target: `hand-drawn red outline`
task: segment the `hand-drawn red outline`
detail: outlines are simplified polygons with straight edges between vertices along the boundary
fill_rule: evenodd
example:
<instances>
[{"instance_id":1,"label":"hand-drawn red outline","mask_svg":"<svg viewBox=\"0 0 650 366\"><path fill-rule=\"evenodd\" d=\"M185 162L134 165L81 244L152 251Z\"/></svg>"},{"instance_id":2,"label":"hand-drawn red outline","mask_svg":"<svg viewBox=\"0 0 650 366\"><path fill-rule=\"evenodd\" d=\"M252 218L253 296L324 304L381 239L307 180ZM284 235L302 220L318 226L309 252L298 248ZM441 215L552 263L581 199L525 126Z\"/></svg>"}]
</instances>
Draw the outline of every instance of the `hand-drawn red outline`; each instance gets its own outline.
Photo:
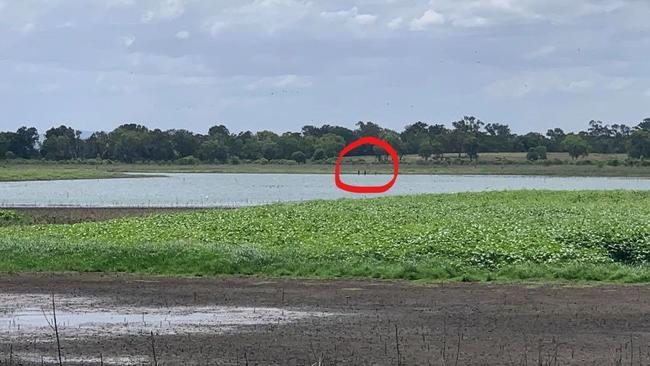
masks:
<instances>
[{"instance_id":1,"label":"hand-drawn red outline","mask_svg":"<svg viewBox=\"0 0 650 366\"><path fill-rule=\"evenodd\" d=\"M363 137L351 143L342 150L337 160L335 168L335 183L338 188L347 191L355 193L380 193L388 191L395 183L397 179L399 167L399 160L397 152L385 141L375 137ZM393 161L393 177L391 181L384 185L380 186L356 186L343 183L340 176L341 164L343 157L352 150L362 145L366 145L367 144L375 145L382 147L391 157Z\"/></svg>"}]
</instances>

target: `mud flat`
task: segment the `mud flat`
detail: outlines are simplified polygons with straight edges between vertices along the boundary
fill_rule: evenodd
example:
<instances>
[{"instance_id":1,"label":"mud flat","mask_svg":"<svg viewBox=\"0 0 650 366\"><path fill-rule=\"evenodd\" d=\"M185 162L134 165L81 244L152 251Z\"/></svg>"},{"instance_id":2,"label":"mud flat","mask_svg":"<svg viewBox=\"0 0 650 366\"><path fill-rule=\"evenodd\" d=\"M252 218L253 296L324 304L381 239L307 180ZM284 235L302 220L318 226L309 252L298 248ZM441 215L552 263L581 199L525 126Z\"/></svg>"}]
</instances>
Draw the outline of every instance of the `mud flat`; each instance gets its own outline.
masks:
<instances>
[{"instance_id":1,"label":"mud flat","mask_svg":"<svg viewBox=\"0 0 650 366\"><path fill-rule=\"evenodd\" d=\"M0 365L25 365L58 364L56 338L53 330L52 295L55 301L63 362L67 365L153 364L155 350L157 365L462 365L545 365L620 364L647 365L650 361L650 286L602 286L584 287L549 285L436 284L424 285L405 282L336 280L329 281L250 278L173 278L91 274L0 274Z\"/></svg>"}]
</instances>

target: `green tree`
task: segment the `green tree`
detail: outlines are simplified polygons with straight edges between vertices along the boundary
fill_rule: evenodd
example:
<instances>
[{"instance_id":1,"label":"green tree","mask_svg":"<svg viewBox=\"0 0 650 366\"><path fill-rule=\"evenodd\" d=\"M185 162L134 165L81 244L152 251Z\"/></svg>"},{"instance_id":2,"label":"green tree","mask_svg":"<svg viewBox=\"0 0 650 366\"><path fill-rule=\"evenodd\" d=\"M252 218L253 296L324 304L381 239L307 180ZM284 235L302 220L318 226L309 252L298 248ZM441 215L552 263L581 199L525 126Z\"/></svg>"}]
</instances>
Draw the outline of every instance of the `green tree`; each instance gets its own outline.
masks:
<instances>
[{"instance_id":1,"label":"green tree","mask_svg":"<svg viewBox=\"0 0 650 366\"><path fill-rule=\"evenodd\" d=\"M74 129L63 125L47 130L45 134L45 138L41 148L41 155L49 160L65 160L74 159L80 157L82 143L80 137L80 131Z\"/></svg>"},{"instance_id":2,"label":"green tree","mask_svg":"<svg viewBox=\"0 0 650 366\"><path fill-rule=\"evenodd\" d=\"M424 159L427 160L433 155L434 151L434 149L431 143L424 143L419 147L418 151L418 155Z\"/></svg>"},{"instance_id":3,"label":"green tree","mask_svg":"<svg viewBox=\"0 0 650 366\"><path fill-rule=\"evenodd\" d=\"M39 136L35 127L21 127L16 132L11 134L10 146L8 150L14 153L18 157L26 159L38 156L37 144Z\"/></svg>"},{"instance_id":4,"label":"green tree","mask_svg":"<svg viewBox=\"0 0 650 366\"><path fill-rule=\"evenodd\" d=\"M540 146L536 147L531 147L527 153L527 160L533 161L540 160L546 160L547 158L547 148L544 146Z\"/></svg>"},{"instance_id":5,"label":"green tree","mask_svg":"<svg viewBox=\"0 0 650 366\"><path fill-rule=\"evenodd\" d=\"M226 162L229 156L228 147L218 138L214 138L207 141L203 142L200 146L198 150L198 155L201 160L208 161L213 161Z\"/></svg>"},{"instance_id":6,"label":"green tree","mask_svg":"<svg viewBox=\"0 0 650 366\"><path fill-rule=\"evenodd\" d=\"M312 157L312 160L317 161L323 160L327 158L327 156L324 150L320 148L316 149Z\"/></svg>"},{"instance_id":7,"label":"green tree","mask_svg":"<svg viewBox=\"0 0 650 366\"><path fill-rule=\"evenodd\" d=\"M10 133L0 132L0 159L4 159L6 156L7 152L9 152L10 142L11 144L11 138Z\"/></svg>"},{"instance_id":8,"label":"green tree","mask_svg":"<svg viewBox=\"0 0 650 366\"><path fill-rule=\"evenodd\" d=\"M567 151L573 160L583 156L587 156L589 152L589 146L586 140L581 137L581 136L573 134L569 134L564 138L563 143Z\"/></svg>"},{"instance_id":9,"label":"green tree","mask_svg":"<svg viewBox=\"0 0 650 366\"><path fill-rule=\"evenodd\" d=\"M650 118L646 118L634 128L637 130L640 130L648 132L650 132Z\"/></svg>"},{"instance_id":10,"label":"green tree","mask_svg":"<svg viewBox=\"0 0 650 366\"><path fill-rule=\"evenodd\" d=\"M642 159L650 158L650 130L647 131L642 129L639 129L633 133L630 137L629 144L628 155L633 158Z\"/></svg>"},{"instance_id":11,"label":"green tree","mask_svg":"<svg viewBox=\"0 0 650 366\"><path fill-rule=\"evenodd\" d=\"M262 156L266 159L270 160L280 158L280 148L279 146L276 142L268 140L263 142L262 143L261 150Z\"/></svg>"},{"instance_id":12,"label":"green tree","mask_svg":"<svg viewBox=\"0 0 650 366\"><path fill-rule=\"evenodd\" d=\"M339 154L345 146L345 140L340 136L330 133L328 133L319 138L316 143L316 149L322 149L325 153L326 157L334 157L339 155Z\"/></svg>"},{"instance_id":13,"label":"green tree","mask_svg":"<svg viewBox=\"0 0 650 366\"><path fill-rule=\"evenodd\" d=\"M109 138L106 132L101 131L99 132L94 132L83 144L83 156L90 159L94 158L105 159L109 158Z\"/></svg>"},{"instance_id":14,"label":"green tree","mask_svg":"<svg viewBox=\"0 0 650 366\"><path fill-rule=\"evenodd\" d=\"M296 151L291 154L291 159L299 163L305 163L306 161L306 155L301 151Z\"/></svg>"},{"instance_id":15,"label":"green tree","mask_svg":"<svg viewBox=\"0 0 650 366\"><path fill-rule=\"evenodd\" d=\"M195 134L190 131L182 129L177 130L172 130L168 132L171 134L171 140L173 148L177 157L193 156L196 155L197 150L200 144L200 140Z\"/></svg>"}]
</instances>

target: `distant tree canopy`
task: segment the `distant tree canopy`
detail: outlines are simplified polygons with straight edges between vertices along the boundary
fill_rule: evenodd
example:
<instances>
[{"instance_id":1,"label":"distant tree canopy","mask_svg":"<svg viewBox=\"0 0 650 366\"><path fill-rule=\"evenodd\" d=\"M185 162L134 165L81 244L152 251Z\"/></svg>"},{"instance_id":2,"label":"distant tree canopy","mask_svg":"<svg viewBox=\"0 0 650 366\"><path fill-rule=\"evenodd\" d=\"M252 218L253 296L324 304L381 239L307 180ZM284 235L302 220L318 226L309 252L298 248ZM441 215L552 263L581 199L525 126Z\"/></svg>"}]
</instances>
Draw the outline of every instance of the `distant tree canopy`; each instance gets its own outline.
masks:
<instances>
[{"instance_id":1,"label":"distant tree canopy","mask_svg":"<svg viewBox=\"0 0 650 366\"><path fill-rule=\"evenodd\" d=\"M446 153L477 159L482 152L526 152L529 160L546 159L546 152L567 152L575 159L594 153L627 153L631 158L646 159L650 158L650 118L646 118L632 127L622 124L607 124L598 120L589 121L587 130L574 133L566 133L560 128L549 129L545 134L531 132L521 135L513 133L508 125L500 123L485 123L474 116L465 116L449 126L442 124L430 124L420 121L406 125L401 132L381 127L372 121L359 121L354 129L326 124L321 126L307 125L298 132L287 132L280 134L270 131L232 133L225 125L217 124L203 134L181 129L168 130L150 129L140 124L124 124L109 132L99 131L82 140L80 131L64 125L47 130L41 142L36 128L22 127L14 132L0 132L0 158L46 159L51 160L88 159L108 159L129 163L143 161L182 161L186 163L204 162L238 162L242 159L249 160L266 159L270 160L283 159L304 163L307 159L324 160L337 157L344 146L361 137L372 136L384 139L396 150L400 158L407 154L420 155L423 159L440 158ZM364 144L348 155L374 155L379 161L388 157L385 150Z\"/></svg>"}]
</instances>

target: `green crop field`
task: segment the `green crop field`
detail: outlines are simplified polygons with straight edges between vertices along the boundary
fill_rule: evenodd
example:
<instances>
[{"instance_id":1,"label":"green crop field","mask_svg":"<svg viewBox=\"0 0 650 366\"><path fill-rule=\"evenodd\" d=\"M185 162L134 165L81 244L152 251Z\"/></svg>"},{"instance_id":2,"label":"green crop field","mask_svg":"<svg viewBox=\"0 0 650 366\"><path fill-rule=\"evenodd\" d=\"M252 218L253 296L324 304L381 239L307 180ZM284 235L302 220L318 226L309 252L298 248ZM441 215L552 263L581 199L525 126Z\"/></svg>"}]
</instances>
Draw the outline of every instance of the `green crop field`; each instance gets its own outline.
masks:
<instances>
[{"instance_id":1,"label":"green crop field","mask_svg":"<svg viewBox=\"0 0 650 366\"><path fill-rule=\"evenodd\" d=\"M650 192L596 191L566 192L540 191L513 191L391 197L357 200L349 199L273 205L227 210L219 209L118 219L112 221L66 225L10 226L0 228L0 271L95 271L193 275L248 274L311 276L356 276L382 278L480 280L594 280L629 282L650 282Z\"/></svg>"}]
</instances>

